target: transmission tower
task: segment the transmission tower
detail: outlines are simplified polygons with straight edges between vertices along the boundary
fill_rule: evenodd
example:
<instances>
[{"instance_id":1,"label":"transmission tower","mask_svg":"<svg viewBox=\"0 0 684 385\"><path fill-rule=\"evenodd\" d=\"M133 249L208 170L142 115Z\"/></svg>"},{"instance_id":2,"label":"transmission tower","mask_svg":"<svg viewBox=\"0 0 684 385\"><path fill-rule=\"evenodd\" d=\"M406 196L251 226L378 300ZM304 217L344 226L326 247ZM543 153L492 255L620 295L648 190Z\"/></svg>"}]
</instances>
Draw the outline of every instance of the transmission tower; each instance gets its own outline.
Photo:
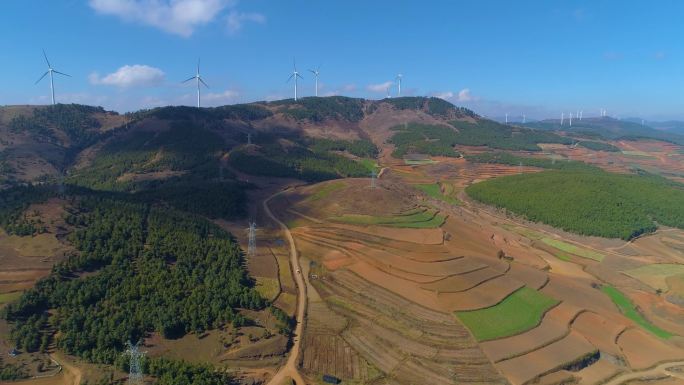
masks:
<instances>
[{"instance_id":1,"label":"transmission tower","mask_svg":"<svg viewBox=\"0 0 684 385\"><path fill-rule=\"evenodd\" d=\"M522 172L523 165L521 161L519 164L519 169L518 167L519 174L522 174L523 170Z\"/></svg>"},{"instance_id":2,"label":"transmission tower","mask_svg":"<svg viewBox=\"0 0 684 385\"><path fill-rule=\"evenodd\" d=\"M256 254L256 223L252 221L249 225L248 247L247 255L250 256L255 256Z\"/></svg>"},{"instance_id":3,"label":"transmission tower","mask_svg":"<svg viewBox=\"0 0 684 385\"><path fill-rule=\"evenodd\" d=\"M141 360L146 352L141 352L139 349L139 342L134 345L130 342L127 343L128 347L126 352L130 357L129 368L128 385L144 385L143 374L141 368Z\"/></svg>"},{"instance_id":4,"label":"transmission tower","mask_svg":"<svg viewBox=\"0 0 684 385\"><path fill-rule=\"evenodd\" d=\"M375 189L374 188L376 187L376 183L377 175L374 169L372 172L371 170L371 188Z\"/></svg>"}]
</instances>

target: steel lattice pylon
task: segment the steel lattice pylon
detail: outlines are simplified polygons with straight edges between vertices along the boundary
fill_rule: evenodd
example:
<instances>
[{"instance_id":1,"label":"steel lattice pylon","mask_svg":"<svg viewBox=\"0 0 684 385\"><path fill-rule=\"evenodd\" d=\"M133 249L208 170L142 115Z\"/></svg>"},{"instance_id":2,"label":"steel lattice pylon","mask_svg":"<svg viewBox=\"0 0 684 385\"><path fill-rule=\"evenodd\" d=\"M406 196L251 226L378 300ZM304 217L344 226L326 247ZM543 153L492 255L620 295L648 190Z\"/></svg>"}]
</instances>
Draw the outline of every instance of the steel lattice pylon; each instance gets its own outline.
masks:
<instances>
[{"instance_id":1,"label":"steel lattice pylon","mask_svg":"<svg viewBox=\"0 0 684 385\"><path fill-rule=\"evenodd\" d=\"M256 254L256 223L252 221L249 225L248 249L247 254L249 256L255 256Z\"/></svg>"},{"instance_id":2,"label":"steel lattice pylon","mask_svg":"<svg viewBox=\"0 0 684 385\"><path fill-rule=\"evenodd\" d=\"M130 357L129 368L128 385L144 385L143 376L141 365L141 360L146 352L141 352L139 349L138 342L134 345L130 342L127 343L128 347L126 352Z\"/></svg>"}]
</instances>

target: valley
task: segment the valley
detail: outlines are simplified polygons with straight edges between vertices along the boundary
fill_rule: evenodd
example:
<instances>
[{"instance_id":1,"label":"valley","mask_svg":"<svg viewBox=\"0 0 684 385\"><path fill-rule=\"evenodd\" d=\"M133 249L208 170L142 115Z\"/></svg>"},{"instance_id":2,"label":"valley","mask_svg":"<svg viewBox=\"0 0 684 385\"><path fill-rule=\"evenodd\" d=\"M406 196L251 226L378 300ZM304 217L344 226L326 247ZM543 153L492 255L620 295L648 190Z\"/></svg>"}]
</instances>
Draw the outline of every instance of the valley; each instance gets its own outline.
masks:
<instances>
[{"instance_id":1,"label":"valley","mask_svg":"<svg viewBox=\"0 0 684 385\"><path fill-rule=\"evenodd\" d=\"M582 146L577 133L497 123L436 98L404 97L375 101L331 96L210 108L165 107L123 116L102 110L60 105L45 113L39 108L0 108L0 133L9 167L3 176L0 245L0 344L3 368L18 368L19 384L43 384L48 377L62 384L125 383L127 372L125 342L138 340L146 354L146 380L165 385L184 372L189 383L298 384L322 385L327 374L346 384L629 384L646 379L653 385L677 383L684 363L684 199L682 146L659 138L603 137ZM256 253L248 254L247 227L256 222ZM61 155L52 159L42 148L47 144ZM57 110L70 121L45 119ZM5 353L16 347L20 354L10 357Z\"/></svg>"}]
</instances>

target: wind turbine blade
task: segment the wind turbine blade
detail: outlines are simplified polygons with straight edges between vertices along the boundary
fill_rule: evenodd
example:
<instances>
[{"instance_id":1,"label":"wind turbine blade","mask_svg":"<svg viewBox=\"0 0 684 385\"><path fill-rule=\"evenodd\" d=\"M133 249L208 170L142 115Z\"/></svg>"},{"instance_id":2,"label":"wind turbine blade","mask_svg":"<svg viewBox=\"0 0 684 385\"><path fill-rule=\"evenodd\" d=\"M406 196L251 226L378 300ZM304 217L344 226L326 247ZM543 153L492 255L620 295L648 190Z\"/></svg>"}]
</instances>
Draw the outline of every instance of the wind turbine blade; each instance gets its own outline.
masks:
<instances>
[{"instance_id":1,"label":"wind turbine blade","mask_svg":"<svg viewBox=\"0 0 684 385\"><path fill-rule=\"evenodd\" d=\"M204 82L204 80L200 77L199 77L199 81L205 86L208 88L210 87Z\"/></svg>"},{"instance_id":2,"label":"wind turbine blade","mask_svg":"<svg viewBox=\"0 0 684 385\"><path fill-rule=\"evenodd\" d=\"M287 80L286 82L288 82L296 75L294 73L291 75L290 76Z\"/></svg>"},{"instance_id":3,"label":"wind turbine blade","mask_svg":"<svg viewBox=\"0 0 684 385\"><path fill-rule=\"evenodd\" d=\"M308 71L314 74L316 74L316 71L311 69L308 70Z\"/></svg>"},{"instance_id":4,"label":"wind turbine blade","mask_svg":"<svg viewBox=\"0 0 684 385\"><path fill-rule=\"evenodd\" d=\"M296 76L302 79L305 79L298 73L297 72Z\"/></svg>"},{"instance_id":5,"label":"wind turbine blade","mask_svg":"<svg viewBox=\"0 0 684 385\"><path fill-rule=\"evenodd\" d=\"M46 54L44 48L43 50L44 58L45 58L47 65L48 63L48 68L51 68L51 66Z\"/></svg>"},{"instance_id":6,"label":"wind turbine blade","mask_svg":"<svg viewBox=\"0 0 684 385\"><path fill-rule=\"evenodd\" d=\"M47 75L48 75L49 71L47 71L34 83L37 84Z\"/></svg>"},{"instance_id":7,"label":"wind turbine blade","mask_svg":"<svg viewBox=\"0 0 684 385\"><path fill-rule=\"evenodd\" d=\"M196 78L196 76L192 76L194 77L191 77L181 83L185 83Z\"/></svg>"},{"instance_id":8,"label":"wind turbine blade","mask_svg":"<svg viewBox=\"0 0 684 385\"><path fill-rule=\"evenodd\" d=\"M52 71L55 73L59 74L70 77L72 76L55 70Z\"/></svg>"},{"instance_id":9,"label":"wind turbine blade","mask_svg":"<svg viewBox=\"0 0 684 385\"><path fill-rule=\"evenodd\" d=\"M197 74L199 74L200 70L200 58L198 58L197 69Z\"/></svg>"}]
</instances>

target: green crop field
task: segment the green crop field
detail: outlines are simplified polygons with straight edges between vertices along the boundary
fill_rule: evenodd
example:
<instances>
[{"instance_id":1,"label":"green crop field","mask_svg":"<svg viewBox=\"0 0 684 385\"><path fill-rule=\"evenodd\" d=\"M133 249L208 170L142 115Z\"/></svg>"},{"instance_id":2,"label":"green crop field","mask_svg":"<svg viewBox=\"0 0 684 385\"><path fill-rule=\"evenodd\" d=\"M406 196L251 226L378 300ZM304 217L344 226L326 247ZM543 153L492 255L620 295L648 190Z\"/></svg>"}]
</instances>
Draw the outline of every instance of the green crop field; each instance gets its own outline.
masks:
<instances>
[{"instance_id":1,"label":"green crop field","mask_svg":"<svg viewBox=\"0 0 684 385\"><path fill-rule=\"evenodd\" d=\"M22 292L11 292L9 293L0 293L0 305L2 305L6 303L12 302L18 299L22 294Z\"/></svg>"},{"instance_id":2,"label":"green crop field","mask_svg":"<svg viewBox=\"0 0 684 385\"><path fill-rule=\"evenodd\" d=\"M436 183L432 184L417 184L413 186L422 191L426 194L431 197L445 202L449 204L455 205L459 205L460 201L456 198L448 194L443 194L440 183Z\"/></svg>"},{"instance_id":3,"label":"green crop field","mask_svg":"<svg viewBox=\"0 0 684 385\"><path fill-rule=\"evenodd\" d=\"M605 285L607 286L603 286L602 291L608 295L624 315L651 333L663 339L669 339L674 335L654 325L647 320L638 312L633 304L622 292L611 286Z\"/></svg>"},{"instance_id":4,"label":"green crop field","mask_svg":"<svg viewBox=\"0 0 684 385\"><path fill-rule=\"evenodd\" d=\"M591 259L600 262L606 257L604 255L587 249L581 248L571 244L562 241L544 237L540 240L546 244L564 252L576 255L584 258Z\"/></svg>"},{"instance_id":5,"label":"green crop field","mask_svg":"<svg viewBox=\"0 0 684 385\"><path fill-rule=\"evenodd\" d=\"M320 188L312 195L309 198L310 201L314 201L322 199L326 197L331 193L338 190L343 188L347 185L342 182L332 182L334 183L329 183L324 186Z\"/></svg>"},{"instance_id":6,"label":"green crop field","mask_svg":"<svg viewBox=\"0 0 684 385\"><path fill-rule=\"evenodd\" d=\"M352 224L369 225L377 225L393 227L410 228L435 228L441 226L447 218L435 210L421 210L407 215L383 216L375 216L352 214L348 214L336 217L329 218L334 221Z\"/></svg>"},{"instance_id":7,"label":"green crop field","mask_svg":"<svg viewBox=\"0 0 684 385\"><path fill-rule=\"evenodd\" d=\"M497 305L488 308L471 311L456 312L456 316L469 328L478 341L484 341L507 337L518 334L533 328L539 324L545 312L560 302L528 287L523 287L510 295Z\"/></svg>"},{"instance_id":8,"label":"green crop field","mask_svg":"<svg viewBox=\"0 0 684 385\"><path fill-rule=\"evenodd\" d=\"M665 291L669 289L667 282L667 278L684 274L684 265L680 264L650 264L652 265L647 265L625 271L624 273L639 280L655 289L659 289Z\"/></svg>"}]
</instances>

